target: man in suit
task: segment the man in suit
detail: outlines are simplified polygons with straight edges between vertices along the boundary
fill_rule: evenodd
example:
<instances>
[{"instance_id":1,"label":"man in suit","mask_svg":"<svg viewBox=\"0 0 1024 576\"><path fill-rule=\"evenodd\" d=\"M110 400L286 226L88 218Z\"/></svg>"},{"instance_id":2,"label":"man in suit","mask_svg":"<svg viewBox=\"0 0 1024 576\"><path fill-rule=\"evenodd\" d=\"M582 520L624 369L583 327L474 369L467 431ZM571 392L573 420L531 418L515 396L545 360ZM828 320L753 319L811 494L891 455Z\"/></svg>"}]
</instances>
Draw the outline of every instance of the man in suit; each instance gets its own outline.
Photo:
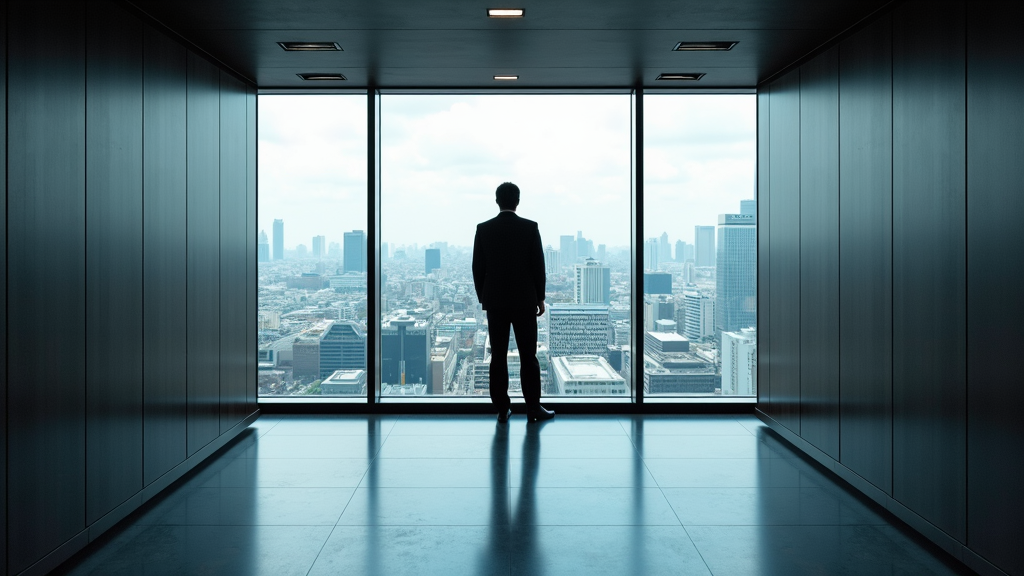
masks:
<instances>
[{"instance_id":1,"label":"man in suit","mask_svg":"<svg viewBox=\"0 0 1024 576\"><path fill-rule=\"evenodd\" d=\"M491 344L490 397L498 413L498 422L507 422L511 415L508 391L509 376L507 362L510 326L514 331L520 355L522 392L526 403L528 421L553 419L554 413L540 405L541 388L539 363L536 357L537 335L537 317L543 315L546 279L543 250L537 223L520 217L516 213L521 191L515 184L505 182L496 189L496 201L501 211L496 217L478 225L474 245L472 268L475 287L479 300L487 314L488 328Z\"/></svg>"}]
</instances>

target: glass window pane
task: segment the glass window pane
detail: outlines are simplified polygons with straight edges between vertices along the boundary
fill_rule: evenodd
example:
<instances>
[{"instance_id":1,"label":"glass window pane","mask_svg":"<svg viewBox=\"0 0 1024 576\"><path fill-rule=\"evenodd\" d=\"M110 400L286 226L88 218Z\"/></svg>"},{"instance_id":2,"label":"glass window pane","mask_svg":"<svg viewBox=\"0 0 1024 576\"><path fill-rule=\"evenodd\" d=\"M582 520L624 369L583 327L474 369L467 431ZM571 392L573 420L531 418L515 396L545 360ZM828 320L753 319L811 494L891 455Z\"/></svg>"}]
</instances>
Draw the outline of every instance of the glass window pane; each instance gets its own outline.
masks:
<instances>
[{"instance_id":1,"label":"glass window pane","mask_svg":"<svg viewBox=\"0 0 1024 576\"><path fill-rule=\"evenodd\" d=\"M259 100L258 135L258 182L259 392L261 396L329 396L366 399L366 273L367 171L366 96L349 95L260 95Z\"/></svg>"},{"instance_id":2,"label":"glass window pane","mask_svg":"<svg viewBox=\"0 0 1024 576\"><path fill-rule=\"evenodd\" d=\"M545 257L547 312L538 319L537 350L544 396L629 396L629 378L623 376L622 346L629 342L630 282L630 101L628 95L395 95L382 96L382 180L381 203L382 272L381 333L382 395L398 397L437 396L489 397L491 351L487 334L487 316L478 302L471 267L476 225L498 215L494 189L504 181L514 182L521 190L520 216L538 222ZM512 337L508 357L510 395L522 397L518 345Z\"/></svg>"},{"instance_id":3,"label":"glass window pane","mask_svg":"<svg viewBox=\"0 0 1024 576\"><path fill-rule=\"evenodd\" d=\"M756 396L756 104L755 95L647 95L644 101L644 248L645 396Z\"/></svg>"}]
</instances>

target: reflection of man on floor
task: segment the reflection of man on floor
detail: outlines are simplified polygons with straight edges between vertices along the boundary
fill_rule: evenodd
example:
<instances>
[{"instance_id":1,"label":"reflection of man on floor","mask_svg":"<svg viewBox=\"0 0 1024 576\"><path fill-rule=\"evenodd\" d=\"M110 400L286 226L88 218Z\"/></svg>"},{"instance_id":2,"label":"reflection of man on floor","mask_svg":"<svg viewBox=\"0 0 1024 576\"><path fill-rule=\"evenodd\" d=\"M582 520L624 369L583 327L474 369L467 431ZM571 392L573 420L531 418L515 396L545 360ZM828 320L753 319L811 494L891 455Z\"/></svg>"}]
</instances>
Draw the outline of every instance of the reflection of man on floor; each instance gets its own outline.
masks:
<instances>
[{"instance_id":1,"label":"reflection of man on floor","mask_svg":"<svg viewBox=\"0 0 1024 576\"><path fill-rule=\"evenodd\" d=\"M498 422L506 422L511 415L508 392L509 376L507 362L510 326L514 331L520 354L522 391L526 403L528 421L552 419L555 413L540 406L541 389L539 364L536 356L537 334L537 317L543 315L546 279L543 250L537 223L520 217L516 213L521 191L515 184L505 182L496 189L496 201L501 211L496 217L478 225L474 245L472 271L478 298L487 314L488 328L491 344L490 382L489 386L491 400L498 412Z\"/></svg>"}]
</instances>

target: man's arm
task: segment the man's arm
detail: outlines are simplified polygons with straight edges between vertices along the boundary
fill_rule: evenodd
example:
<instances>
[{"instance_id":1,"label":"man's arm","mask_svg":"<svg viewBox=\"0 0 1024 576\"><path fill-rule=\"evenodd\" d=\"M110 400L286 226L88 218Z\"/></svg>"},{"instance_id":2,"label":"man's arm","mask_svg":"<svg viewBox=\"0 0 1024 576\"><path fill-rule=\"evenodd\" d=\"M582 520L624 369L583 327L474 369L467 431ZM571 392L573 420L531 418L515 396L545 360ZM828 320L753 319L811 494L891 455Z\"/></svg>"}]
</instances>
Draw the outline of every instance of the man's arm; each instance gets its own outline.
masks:
<instances>
[{"instance_id":1,"label":"man's arm","mask_svg":"<svg viewBox=\"0 0 1024 576\"><path fill-rule=\"evenodd\" d=\"M540 315L544 313L544 306L546 283L546 274L543 247L539 229L535 228L532 251L534 287Z\"/></svg>"},{"instance_id":2,"label":"man's arm","mask_svg":"<svg viewBox=\"0 0 1024 576\"><path fill-rule=\"evenodd\" d=\"M480 227L478 225L474 240L474 245L472 259L472 269L473 279L478 299L483 305L483 297L485 270L485 266Z\"/></svg>"}]
</instances>

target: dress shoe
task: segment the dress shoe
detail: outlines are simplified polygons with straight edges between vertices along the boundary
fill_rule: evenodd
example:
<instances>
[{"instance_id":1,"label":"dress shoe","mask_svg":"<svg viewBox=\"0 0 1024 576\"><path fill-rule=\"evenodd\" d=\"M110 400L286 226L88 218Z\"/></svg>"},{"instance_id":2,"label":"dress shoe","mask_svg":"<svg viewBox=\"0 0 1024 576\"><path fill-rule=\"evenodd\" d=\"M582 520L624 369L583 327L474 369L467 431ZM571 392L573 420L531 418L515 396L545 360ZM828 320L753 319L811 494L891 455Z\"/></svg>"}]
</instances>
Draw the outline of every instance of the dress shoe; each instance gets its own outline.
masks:
<instances>
[{"instance_id":1,"label":"dress shoe","mask_svg":"<svg viewBox=\"0 0 1024 576\"><path fill-rule=\"evenodd\" d=\"M511 417L512 413L510 408L498 412L497 417L498 423L507 423Z\"/></svg>"},{"instance_id":2,"label":"dress shoe","mask_svg":"<svg viewBox=\"0 0 1024 576\"><path fill-rule=\"evenodd\" d=\"M538 404L536 407L527 409L527 418L529 422L534 422L553 419L556 413L552 410L549 410Z\"/></svg>"}]
</instances>

